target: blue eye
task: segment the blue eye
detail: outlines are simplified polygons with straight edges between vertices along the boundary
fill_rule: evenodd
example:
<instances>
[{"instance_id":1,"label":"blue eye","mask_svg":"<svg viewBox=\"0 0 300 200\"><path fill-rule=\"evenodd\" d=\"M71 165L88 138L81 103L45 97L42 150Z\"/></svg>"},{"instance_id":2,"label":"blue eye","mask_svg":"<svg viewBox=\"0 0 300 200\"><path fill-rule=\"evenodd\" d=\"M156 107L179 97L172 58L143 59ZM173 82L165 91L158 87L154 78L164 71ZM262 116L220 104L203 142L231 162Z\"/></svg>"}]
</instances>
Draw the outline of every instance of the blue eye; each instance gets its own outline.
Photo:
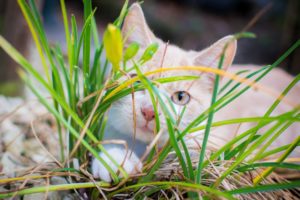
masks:
<instances>
[{"instance_id":1,"label":"blue eye","mask_svg":"<svg viewBox=\"0 0 300 200\"><path fill-rule=\"evenodd\" d=\"M190 94L184 91L178 91L174 93L173 94L171 97L171 99L175 104L180 105L187 105L185 104L189 103L190 99Z\"/></svg>"}]
</instances>

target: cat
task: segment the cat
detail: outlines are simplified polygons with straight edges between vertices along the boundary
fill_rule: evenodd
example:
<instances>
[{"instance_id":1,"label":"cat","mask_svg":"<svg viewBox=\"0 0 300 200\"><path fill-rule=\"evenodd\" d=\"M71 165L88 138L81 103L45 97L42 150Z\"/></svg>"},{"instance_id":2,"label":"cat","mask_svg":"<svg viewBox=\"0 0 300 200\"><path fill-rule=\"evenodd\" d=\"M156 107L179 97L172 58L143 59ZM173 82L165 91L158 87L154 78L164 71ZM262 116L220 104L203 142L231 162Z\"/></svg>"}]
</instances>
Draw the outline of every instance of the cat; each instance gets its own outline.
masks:
<instances>
[{"instance_id":1,"label":"cat","mask_svg":"<svg viewBox=\"0 0 300 200\"><path fill-rule=\"evenodd\" d=\"M154 140L155 118L154 110L150 98L149 94L146 90L135 92L136 130L134 130L133 119L134 118L133 109L132 96L129 95L112 104L108 114L108 120L104 140L119 140L126 141L128 148L118 144L106 144L105 147L109 155L113 157L118 164L122 165L124 169L127 173L132 175L141 172L143 165L140 158L145 151L147 146ZM233 61L237 47L237 42L233 35L226 36L209 47L199 52L195 51L186 51L174 45L165 43L154 35L146 23L142 9L138 3L134 3L129 9L122 28L122 34L127 37L125 44L126 48L131 42L138 42L143 50L155 41L159 44L159 49L150 61L141 67L142 72L151 71L160 67L191 66L208 66L217 68L220 57L225 45L228 45L224 56L223 69L234 73L238 71L247 69L251 71L257 69L256 66L247 65L230 67ZM180 113L184 106L187 106L179 128L180 129L185 127L210 106L211 99L214 82L214 74L191 71L170 71L159 75L164 77L187 75L200 75L199 79L191 81L181 81L163 84L160 86L160 90L168 94L173 103L177 113ZM217 121L241 117L262 116L273 102L277 98L252 89L215 114L214 120ZM241 127L238 125L229 125L213 129L210 134L208 146L213 149L217 149L235 137L237 131L242 132L243 128L246 130L254 124L246 124ZM292 79L292 77L283 71L275 68L261 83L267 85L276 91L280 92L287 86ZM97 159L93 159L91 169L93 176L107 182L112 182L110 174L106 169ZM190 148L200 149L203 132L198 132L186 136L186 140ZM299 133L300 128L299 125L293 125L289 132L293 131L294 135L283 136L276 141L276 146L291 142ZM162 147L168 139L168 134L164 117L160 115L160 125L164 131L159 139L158 146ZM300 89L298 84L289 95L289 99L294 100L300 97ZM116 173L118 171L117 167L102 153L98 154L109 164ZM276 114L289 110L288 105L282 105L273 113ZM135 72L131 72L130 76L136 76ZM140 50L138 57L144 51ZM158 76L148 77L152 79Z\"/></svg>"}]
</instances>

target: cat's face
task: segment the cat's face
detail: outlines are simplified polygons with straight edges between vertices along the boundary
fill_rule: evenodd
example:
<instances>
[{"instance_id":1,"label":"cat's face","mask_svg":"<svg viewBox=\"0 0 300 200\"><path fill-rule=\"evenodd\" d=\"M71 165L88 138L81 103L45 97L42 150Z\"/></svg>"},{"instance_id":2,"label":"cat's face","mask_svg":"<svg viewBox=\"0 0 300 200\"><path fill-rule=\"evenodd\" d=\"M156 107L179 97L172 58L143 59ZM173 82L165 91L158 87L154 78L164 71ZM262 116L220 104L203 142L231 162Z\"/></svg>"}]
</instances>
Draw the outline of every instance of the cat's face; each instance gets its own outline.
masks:
<instances>
[{"instance_id":1,"label":"cat's face","mask_svg":"<svg viewBox=\"0 0 300 200\"><path fill-rule=\"evenodd\" d=\"M159 42L159 49L151 60L141 67L142 72L152 71L159 68L164 67L191 66L204 66L217 67L219 59L225 45L228 44L228 48L226 50L223 68L227 69L231 65L236 49L236 40L233 39L233 36L228 36L220 40L208 48L200 52L190 51L183 50L173 45L169 45L163 42L159 39L155 37L146 24L142 10L138 4L133 4L130 9L128 14L125 19L122 31L124 35L128 35L127 41L125 45L134 41L139 43L141 46L140 54L150 44L154 42ZM148 77L149 79L153 79L161 77L166 77L188 75L199 76L199 79L188 81L179 81L162 84L158 88L162 94L164 103L169 107L175 120L179 117L184 107L186 107L179 128L184 128L205 110L209 108L214 79L214 75L210 74L192 71L170 71ZM155 136L154 132L155 126L155 117L151 99L147 90L143 91L138 91L134 93L134 104L132 95L126 96L113 104L110 110L108 123L116 130L121 133L130 134L136 133L135 138L148 143L152 141ZM166 131L162 138L167 138L167 128L164 116L158 105L159 112L160 126ZM172 102L176 112L172 111L169 102ZM134 70L130 76L135 76ZM134 124L134 117L136 122Z\"/></svg>"}]
</instances>

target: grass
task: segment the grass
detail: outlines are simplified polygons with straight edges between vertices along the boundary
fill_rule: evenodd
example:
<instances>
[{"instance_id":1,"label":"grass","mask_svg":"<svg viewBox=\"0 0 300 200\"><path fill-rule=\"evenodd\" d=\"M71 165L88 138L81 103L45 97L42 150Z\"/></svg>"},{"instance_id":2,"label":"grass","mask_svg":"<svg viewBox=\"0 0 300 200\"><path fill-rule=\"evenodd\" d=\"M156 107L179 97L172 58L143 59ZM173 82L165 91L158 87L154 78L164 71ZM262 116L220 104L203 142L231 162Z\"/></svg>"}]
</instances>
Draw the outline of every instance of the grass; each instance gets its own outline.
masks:
<instances>
[{"instance_id":1,"label":"grass","mask_svg":"<svg viewBox=\"0 0 300 200\"><path fill-rule=\"evenodd\" d=\"M123 43L124 39L120 32L120 28L129 6L126 0L117 20L106 29L103 40L99 42L94 14L97 10L92 10L91 0L84 0L84 24L81 33L78 29L75 16L71 16L69 21L64 0L60 0L67 45L67 57L65 61L60 45L50 46L48 41L38 12L33 1L17 0L30 30L41 60L44 71L45 77L38 73L35 67L27 60L0 35L0 47L5 51L22 67L19 71L21 77L46 108L52 113L56 120L59 136L61 171L76 173L83 181L70 177L67 172L63 176L69 179L69 184L59 185L51 185L22 189L15 191L0 193L0 198L51 191L68 190L75 191L79 189L89 188L90 199L97 199L97 195L104 195L100 189L107 190L104 197L113 198L120 194L130 195L140 200L146 196L153 197L188 197L198 199L210 199L220 197L228 199L242 198L259 199L262 192L273 191L273 195L285 193L287 189L294 189L300 186L299 181L279 182L272 181L275 175L274 170L281 168L299 171L300 165L285 162L288 155L299 145L299 138L292 143L272 150L265 149L285 130L294 123L299 123L299 107L277 116L271 116L272 112L293 87L299 82L300 75L296 76L294 80L277 98L265 115L258 117L234 119L214 122L214 114L251 88L257 87L267 92L263 86L259 85L259 81L300 46L300 39L292 46L275 62L254 72L242 71L235 74L231 74L222 70L223 54L220 58L218 70L203 66L180 66L172 68L162 68L143 74L139 68L153 57L158 47L155 43L149 46L143 53L142 57L136 58L136 53L140 50L139 45L134 43L124 50ZM124 178L120 179L107 163L98 155L98 151L106 152L101 143L106 122L106 112L113 103L123 97L139 90L148 90L157 116L160 107L166 120L170 141L160 152L156 153L154 145L149 151L149 155L144 164L144 173L135 177L129 177L120 165L118 167ZM163 73L171 70L182 71L186 70L216 73L216 76L210 108L201 114L182 131L176 128L184 114L184 110L175 120L172 114L172 104L166 105L159 90L156 85L177 81L198 79L194 76L181 76L161 78L154 80L147 79L148 75ZM208 157L207 152L208 138L211 128L231 124L240 124L255 121L257 125L236 137ZM85 165L83 172L78 169L69 161L74 158L78 159L80 164L88 162L86 155L89 153L101 161L111 174L113 181L112 185L101 182L95 182L88 174L89 168ZM184 138L187 134L201 130L205 131L201 151L196 158L192 158ZM33 78L51 95L51 100L41 95L32 82ZM274 162L262 162L261 160L279 152L285 152ZM135 69L138 76L120 82L122 76ZM22 176L14 179L1 179L2 183L13 182L17 183L23 181ZM219 80L222 75L231 79L220 88ZM256 156L249 159L253 152L266 141L267 142ZM249 33L236 34L236 39L243 37L254 37ZM156 119L156 133L160 132L159 116ZM159 179L168 173L175 172L167 179ZM106 153L109 159L117 165L112 156ZM135 61L133 66L127 66L129 60ZM27 176L30 181L44 176L39 177ZM100 60L106 50L106 61ZM259 135L258 131L265 128L263 134ZM113 64L112 71L108 66L109 62ZM92 43L96 47L92 53ZM200 125L207 119L206 125ZM175 157L170 161L170 154Z\"/></svg>"}]
</instances>

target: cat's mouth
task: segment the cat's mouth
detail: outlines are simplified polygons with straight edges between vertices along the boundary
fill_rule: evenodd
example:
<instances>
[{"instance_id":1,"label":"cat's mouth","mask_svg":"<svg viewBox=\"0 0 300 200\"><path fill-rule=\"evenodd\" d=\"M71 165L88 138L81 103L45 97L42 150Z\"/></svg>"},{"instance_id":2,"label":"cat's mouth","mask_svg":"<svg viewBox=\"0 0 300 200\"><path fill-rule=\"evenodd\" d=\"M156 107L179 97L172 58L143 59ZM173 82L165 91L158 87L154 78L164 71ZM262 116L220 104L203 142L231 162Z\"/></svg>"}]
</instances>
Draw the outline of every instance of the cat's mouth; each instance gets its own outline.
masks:
<instances>
[{"instance_id":1,"label":"cat's mouth","mask_svg":"<svg viewBox=\"0 0 300 200\"><path fill-rule=\"evenodd\" d=\"M153 133L153 129L151 127L150 129L147 122L145 125L144 125L140 128L143 132L152 133Z\"/></svg>"}]
</instances>

